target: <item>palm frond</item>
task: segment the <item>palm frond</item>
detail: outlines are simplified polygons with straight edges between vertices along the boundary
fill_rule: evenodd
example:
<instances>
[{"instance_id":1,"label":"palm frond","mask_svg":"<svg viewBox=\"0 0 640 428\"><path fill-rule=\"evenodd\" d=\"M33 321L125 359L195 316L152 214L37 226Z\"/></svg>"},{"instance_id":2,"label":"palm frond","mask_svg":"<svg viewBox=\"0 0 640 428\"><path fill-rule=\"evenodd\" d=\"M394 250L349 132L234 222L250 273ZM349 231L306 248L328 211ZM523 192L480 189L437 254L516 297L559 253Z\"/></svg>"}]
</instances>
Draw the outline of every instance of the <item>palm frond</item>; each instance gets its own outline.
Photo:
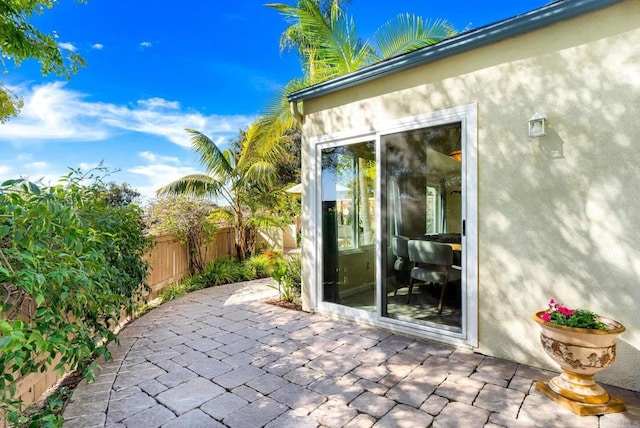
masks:
<instances>
[{"instance_id":1,"label":"palm frond","mask_svg":"<svg viewBox=\"0 0 640 428\"><path fill-rule=\"evenodd\" d=\"M265 134L277 139L283 135L289 130L300 126L291 112L290 105L287 96L289 94L312 85L314 82L307 78L300 78L290 81L285 88L268 104L263 121L265 122L259 125L267 128Z\"/></svg>"},{"instance_id":2,"label":"palm frond","mask_svg":"<svg viewBox=\"0 0 640 428\"><path fill-rule=\"evenodd\" d=\"M193 174L181 178L157 190L157 196L172 196L183 195L191 197L199 197L210 198L221 197L226 199L228 196L228 190L225 188L224 183L206 174Z\"/></svg>"},{"instance_id":3,"label":"palm frond","mask_svg":"<svg viewBox=\"0 0 640 428\"><path fill-rule=\"evenodd\" d=\"M289 21L294 23L283 36L288 44L297 46L305 67L305 74L314 82L324 81L336 76L350 72L362 66L362 59L370 49L366 45L362 45L357 37L353 20L349 19L341 8L338 1L333 1L328 9L328 13L324 13L319 2L312 0L299 0L296 7L280 4L273 4L267 5L278 10Z\"/></svg>"},{"instance_id":4,"label":"palm frond","mask_svg":"<svg viewBox=\"0 0 640 428\"><path fill-rule=\"evenodd\" d=\"M264 133L264 128L261 127L259 122L252 122L243 134L244 141L241 142L241 150L237 162L237 168L242 171L246 170L250 165L253 160L261 156L262 149L260 146L260 134Z\"/></svg>"},{"instance_id":5,"label":"palm frond","mask_svg":"<svg viewBox=\"0 0 640 428\"><path fill-rule=\"evenodd\" d=\"M445 20L441 19L431 20L426 20L419 16L408 14L399 14L398 16L382 25L373 35L380 53L380 59L384 59L388 58L419 49L423 47L437 43L456 34L454 27Z\"/></svg>"},{"instance_id":6,"label":"palm frond","mask_svg":"<svg viewBox=\"0 0 640 428\"><path fill-rule=\"evenodd\" d=\"M257 183L271 185L275 181L275 177L277 170L275 165L273 162L266 160L259 160L251 164L251 166L246 170L245 177L248 183Z\"/></svg>"},{"instance_id":7,"label":"palm frond","mask_svg":"<svg viewBox=\"0 0 640 428\"><path fill-rule=\"evenodd\" d=\"M187 132L191 134L192 149L199 155L201 164L205 167L206 171L211 175L224 176L232 174L233 170L233 166L229 161L224 152L208 137L204 134L196 130L190 129L186 129Z\"/></svg>"}]
</instances>

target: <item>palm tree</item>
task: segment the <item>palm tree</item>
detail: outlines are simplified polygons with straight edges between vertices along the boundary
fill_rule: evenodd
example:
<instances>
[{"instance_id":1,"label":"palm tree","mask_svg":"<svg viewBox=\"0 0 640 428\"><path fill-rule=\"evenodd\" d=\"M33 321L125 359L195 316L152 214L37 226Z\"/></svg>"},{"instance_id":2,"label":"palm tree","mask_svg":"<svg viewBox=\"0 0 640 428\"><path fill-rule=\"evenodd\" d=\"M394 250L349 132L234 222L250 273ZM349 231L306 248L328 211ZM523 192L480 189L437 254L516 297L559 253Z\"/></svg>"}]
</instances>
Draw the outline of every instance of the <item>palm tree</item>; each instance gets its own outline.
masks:
<instances>
[{"instance_id":1,"label":"palm tree","mask_svg":"<svg viewBox=\"0 0 640 428\"><path fill-rule=\"evenodd\" d=\"M238 259L242 260L247 256L248 244L256 240L250 235L260 221L267 222L268 216L260 216L260 207L255 202L262 199L266 188L273 182L275 175L275 160L280 152L280 146L276 144L253 144L262 128L257 122L249 126L237 148L232 147L223 151L209 138L201 132L191 129L186 129L191 135L192 148L198 155L206 173L188 175L168 184L157 191L158 196L175 196L179 195L223 201L223 206L216 208L218 218L223 218L235 227L235 246Z\"/></svg>"},{"instance_id":2,"label":"palm tree","mask_svg":"<svg viewBox=\"0 0 640 428\"><path fill-rule=\"evenodd\" d=\"M281 38L281 49L296 49L299 54L306 84L313 84L352 72L373 61L373 48L367 43L363 43L357 35L354 21L347 16L341 7L342 0L331 0L323 9L320 1L316 0L299 0L296 7L278 3L266 5L281 12L292 25L285 30Z\"/></svg>"},{"instance_id":3,"label":"palm tree","mask_svg":"<svg viewBox=\"0 0 640 428\"><path fill-rule=\"evenodd\" d=\"M269 107L261 125L269 129L262 135L272 138L278 138L291 128L298 126L290 111L287 95L297 90L352 72L365 66L439 42L456 34L455 28L444 19L426 20L416 15L402 14L387 22L374 33L374 43L358 38L354 21L347 16L341 5L349 2L342 0L298 0L296 7L280 3L267 4L267 6L279 11L291 24L281 35L281 49L296 49L299 55L304 76L290 82L278 95Z\"/></svg>"},{"instance_id":4,"label":"palm tree","mask_svg":"<svg viewBox=\"0 0 640 428\"><path fill-rule=\"evenodd\" d=\"M348 0L298 0L296 6L275 3L266 5L281 12L292 24L282 35L281 42L282 49L295 48L299 53L304 76L291 81L273 101L265 116L250 125L237 151L232 149L221 151L206 135L194 130L186 130L192 134L192 147L199 155L207 173L186 176L158 190L159 195L182 195L223 199L229 207L221 214L232 220L236 230L236 251L239 259L244 259L247 249L248 235L259 221L267 218L259 216L257 202L269 198L273 199L273 194L270 190L275 175L275 162L281 150L281 143L291 129L299 126L290 111L287 95L292 92L351 72L385 58L405 53L436 42L455 34L453 27L443 20L430 22L411 15L401 15L385 24L374 36L375 44L360 39L357 35L354 21L346 15L341 6ZM247 210L251 215L245 217Z\"/></svg>"}]
</instances>

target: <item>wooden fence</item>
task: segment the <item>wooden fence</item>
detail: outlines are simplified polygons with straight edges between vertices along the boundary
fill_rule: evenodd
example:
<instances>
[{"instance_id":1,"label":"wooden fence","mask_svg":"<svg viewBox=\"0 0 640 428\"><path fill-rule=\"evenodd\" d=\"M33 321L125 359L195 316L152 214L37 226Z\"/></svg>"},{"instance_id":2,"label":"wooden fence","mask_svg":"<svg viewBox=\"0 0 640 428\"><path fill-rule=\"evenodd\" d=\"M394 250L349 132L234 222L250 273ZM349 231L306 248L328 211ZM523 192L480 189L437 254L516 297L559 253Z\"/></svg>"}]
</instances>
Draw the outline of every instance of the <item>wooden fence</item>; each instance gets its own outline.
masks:
<instances>
[{"instance_id":1,"label":"wooden fence","mask_svg":"<svg viewBox=\"0 0 640 428\"><path fill-rule=\"evenodd\" d=\"M149 299L156 298L163 288L176 283L189 274L189 261L188 249L174 235L166 235L157 238L151 251L147 258L150 264L150 271L148 283L151 288ZM234 250L233 228L225 228L220 230L216 236L201 248L204 263L206 264L218 258L231 258Z\"/></svg>"},{"instance_id":2,"label":"wooden fence","mask_svg":"<svg viewBox=\"0 0 640 428\"><path fill-rule=\"evenodd\" d=\"M186 244L181 244L177 237L170 235L157 237L151 251L146 257L150 264L148 283L151 289L149 300L156 298L164 287L173 285L189 274L188 250ZM43 373L32 373L20 379L15 397L20 399L27 405L36 401L52 386L59 380L58 374L52 369L59 360L51 364L51 369ZM230 258L234 252L233 228L226 228L220 230L216 236L203 246L204 261L207 263L221 257ZM4 425L0 414L0 426Z\"/></svg>"}]
</instances>

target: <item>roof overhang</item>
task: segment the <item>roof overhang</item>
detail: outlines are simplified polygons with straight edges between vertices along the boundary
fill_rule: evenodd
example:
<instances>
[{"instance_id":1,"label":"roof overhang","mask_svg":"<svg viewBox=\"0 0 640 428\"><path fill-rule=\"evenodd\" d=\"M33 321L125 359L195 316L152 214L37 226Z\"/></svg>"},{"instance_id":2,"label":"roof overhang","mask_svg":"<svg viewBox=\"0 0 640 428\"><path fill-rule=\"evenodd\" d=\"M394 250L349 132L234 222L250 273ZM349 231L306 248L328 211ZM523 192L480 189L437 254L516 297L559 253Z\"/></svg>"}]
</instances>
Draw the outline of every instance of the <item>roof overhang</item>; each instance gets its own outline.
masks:
<instances>
[{"instance_id":1,"label":"roof overhang","mask_svg":"<svg viewBox=\"0 0 640 428\"><path fill-rule=\"evenodd\" d=\"M287 98L291 102L303 101L332 93L405 70L469 51L529 32L562 21L625 1L626 0L558 0L538 9L473 30L458 35L433 45L405 54L397 56L363 68L359 70L307 88L289 94Z\"/></svg>"}]
</instances>

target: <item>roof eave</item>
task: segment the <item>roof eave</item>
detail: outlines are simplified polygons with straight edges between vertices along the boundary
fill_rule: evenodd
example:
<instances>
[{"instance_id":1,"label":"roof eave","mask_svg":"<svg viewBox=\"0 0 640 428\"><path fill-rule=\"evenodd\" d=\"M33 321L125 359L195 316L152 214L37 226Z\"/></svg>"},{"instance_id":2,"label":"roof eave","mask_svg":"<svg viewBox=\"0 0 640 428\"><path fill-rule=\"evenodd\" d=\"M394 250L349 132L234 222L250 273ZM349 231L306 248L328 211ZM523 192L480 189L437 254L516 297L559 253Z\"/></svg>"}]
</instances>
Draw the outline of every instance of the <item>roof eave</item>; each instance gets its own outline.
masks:
<instances>
[{"instance_id":1,"label":"roof eave","mask_svg":"<svg viewBox=\"0 0 640 428\"><path fill-rule=\"evenodd\" d=\"M626 0L564 0L549 4L529 12L491 24L473 31L463 33L433 45L402 55L388 59L343 76L291 93L287 97L290 102L301 101L325 95L412 68L475 49L532 31L543 27L621 2Z\"/></svg>"}]
</instances>

